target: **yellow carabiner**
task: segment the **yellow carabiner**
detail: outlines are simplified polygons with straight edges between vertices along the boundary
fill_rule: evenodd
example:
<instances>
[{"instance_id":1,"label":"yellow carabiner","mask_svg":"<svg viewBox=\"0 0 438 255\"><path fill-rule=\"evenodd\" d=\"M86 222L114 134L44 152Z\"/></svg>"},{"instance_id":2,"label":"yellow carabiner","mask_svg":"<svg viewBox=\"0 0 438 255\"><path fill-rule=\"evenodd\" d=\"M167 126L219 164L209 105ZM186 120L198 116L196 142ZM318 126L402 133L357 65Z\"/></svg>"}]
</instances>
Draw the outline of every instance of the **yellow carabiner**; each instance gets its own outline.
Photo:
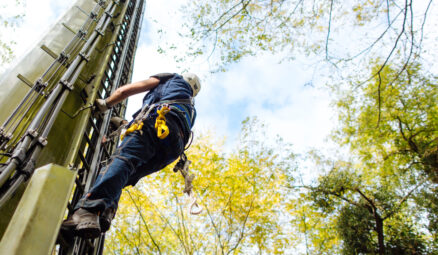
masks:
<instances>
[{"instance_id":1,"label":"yellow carabiner","mask_svg":"<svg viewBox=\"0 0 438 255\"><path fill-rule=\"evenodd\" d=\"M157 137L161 139L163 139L167 137L169 133L169 130L166 124L166 120L164 115L170 111L170 109L167 105L163 105L160 109L157 109L157 113L158 115L156 119L155 126L156 131L157 129Z\"/></svg>"},{"instance_id":2,"label":"yellow carabiner","mask_svg":"<svg viewBox=\"0 0 438 255\"><path fill-rule=\"evenodd\" d=\"M141 130L143 126L143 122L138 122L140 123L135 122L137 123L133 123L121 136L121 138L122 142L125 137L126 136L131 133L138 130Z\"/></svg>"}]
</instances>

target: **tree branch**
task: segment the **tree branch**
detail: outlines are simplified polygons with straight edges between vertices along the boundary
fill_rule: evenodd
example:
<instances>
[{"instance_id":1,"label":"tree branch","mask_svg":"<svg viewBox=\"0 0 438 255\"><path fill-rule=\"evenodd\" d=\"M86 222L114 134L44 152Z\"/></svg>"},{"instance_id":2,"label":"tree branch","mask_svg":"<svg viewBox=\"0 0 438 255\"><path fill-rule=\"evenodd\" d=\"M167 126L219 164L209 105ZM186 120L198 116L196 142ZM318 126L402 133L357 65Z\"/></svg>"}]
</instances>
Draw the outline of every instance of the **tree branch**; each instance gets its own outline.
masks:
<instances>
[{"instance_id":1,"label":"tree branch","mask_svg":"<svg viewBox=\"0 0 438 255\"><path fill-rule=\"evenodd\" d=\"M389 0L386 0L387 10L387 18L388 26L390 26L390 15L389 4Z\"/></svg>"},{"instance_id":2,"label":"tree branch","mask_svg":"<svg viewBox=\"0 0 438 255\"><path fill-rule=\"evenodd\" d=\"M208 208L207 204L204 204L204 208L205 208L209 217L211 223L215 231L216 235L218 239L219 246L220 246L222 251L224 250L224 246L221 239L221 235L219 230L214 221L209 209Z\"/></svg>"},{"instance_id":3,"label":"tree branch","mask_svg":"<svg viewBox=\"0 0 438 255\"><path fill-rule=\"evenodd\" d=\"M389 30L392 26L392 24L396 21L398 17L402 12L401 10L395 17L385 30L372 44L355 55L354 56L347 59L345 60L348 61L349 61L363 54L367 51L371 50L377 43L379 41L380 41ZM373 78L371 76L371 78L366 81L368 81Z\"/></svg>"},{"instance_id":4,"label":"tree branch","mask_svg":"<svg viewBox=\"0 0 438 255\"><path fill-rule=\"evenodd\" d=\"M187 254L191 254L191 253L188 246L190 245L187 242L186 244L187 228L185 222L185 220L182 205L179 201L178 196L174 191L173 193L174 197L177 202L181 219L181 221L179 217L177 217L180 227L182 230L183 235L182 235L181 239L180 239L183 246L184 250L186 253ZM189 232L189 239L191 237Z\"/></svg>"},{"instance_id":5,"label":"tree branch","mask_svg":"<svg viewBox=\"0 0 438 255\"><path fill-rule=\"evenodd\" d=\"M424 180L419 183L403 197L402 197L398 203L398 205L385 216L381 218L384 220L390 217L395 213L398 211L398 210L402 205L410 196L414 191L424 184L427 180L428 179L422 179Z\"/></svg>"},{"instance_id":6,"label":"tree branch","mask_svg":"<svg viewBox=\"0 0 438 255\"><path fill-rule=\"evenodd\" d=\"M406 23L407 17L408 8L408 4L407 0L405 0L404 17L403 23L402 25L402 29L397 38L392 49L391 50L389 54L380 68L374 76L383 71L384 68L389 61L389 60L397 47L398 43L399 42L402 35L404 34L405 30Z\"/></svg>"},{"instance_id":7,"label":"tree branch","mask_svg":"<svg viewBox=\"0 0 438 255\"><path fill-rule=\"evenodd\" d=\"M405 0L405 7L403 10L404 16L403 20L402 29L400 33L399 33L393 46L389 54L386 58L384 62L381 66L378 71L365 81L360 84L361 85L369 81L380 74L389 61L394 52L395 51L400 40L405 31L406 21L407 20L408 4L407 0Z\"/></svg>"},{"instance_id":8,"label":"tree branch","mask_svg":"<svg viewBox=\"0 0 438 255\"><path fill-rule=\"evenodd\" d=\"M399 116L395 117L397 118L399 126L399 130L403 138L408 144L412 151L413 151L418 154L420 153L418 147L414 141L413 140L413 135L410 135L408 138L405 134L403 128L403 124ZM407 124L405 124L407 128L410 132L412 132Z\"/></svg>"},{"instance_id":9,"label":"tree branch","mask_svg":"<svg viewBox=\"0 0 438 255\"><path fill-rule=\"evenodd\" d=\"M226 20L217 28L214 30L217 31L219 30L224 26L232 19L238 15L241 11L245 10L247 6L248 6L251 1L252 0L248 0L245 4L245 1L243 0L238 4L242 4L242 8L240 9L230 17Z\"/></svg>"},{"instance_id":10,"label":"tree branch","mask_svg":"<svg viewBox=\"0 0 438 255\"><path fill-rule=\"evenodd\" d=\"M245 218L242 224L242 226L239 237L236 243L233 248L231 248L228 252L228 254L232 254L230 253L237 248L242 240L243 240L246 224L249 217L249 215L253 208L253 204L255 199L255 196L253 196L253 199L251 201L250 207L247 212L245 216Z\"/></svg>"},{"instance_id":11,"label":"tree branch","mask_svg":"<svg viewBox=\"0 0 438 255\"><path fill-rule=\"evenodd\" d=\"M410 51L408 55L408 57L403 66L399 71L396 76L389 84L389 86L392 86L393 83L398 80L398 79L403 71L406 70L406 69L410 62L410 60L413 54L414 42L414 34L413 27L414 25L413 20L414 12L413 14L412 4L412 0L410 1L409 7L411 20L410 33L411 40Z\"/></svg>"},{"instance_id":12,"label":"tree branch","mask_svg":"<svg viewBox=\"0 0 438 255\"><path fill-rule=\"evenodd\" d=\"M378 129L381 119L381 87L382 81L381 74L379 71L378 76L378 92L377 90L378 94L378 119L376 128L377 127Z\"/></svg>"},{"instance_id":13,"label":"tree branch","mask_svg":"<svg viewBox=\"0 0 438 255\"><path fill-rule=\"evenodd\" d=\"M135 254L141 255L139 254L141 254L138 248L138 246L133 243L130 238L128 238L126 234L118 229L117 228L117 232L118 232L123 236L126 241L132 245L136 252Z\"/></svg>"},{"instance_id":14,"label":"tree branch","mask_svg":"<svg viewBox=\"0 0 438 255\"><path fill-rule=\"evenodd\" d=\"M153 205L155 209L158 213L159 214L161 219L168 225L171 230L175 235L178 239L183 247L184 248L185 248L184 239L183 241L181 237L178 233L173 227L172 225L166 216L164 216L160 210L158 208L153 202L149 200L149 198L148 197L149 202Z\"/></svg>"},{"instance_id":15,"label":"tree branch","mask_svg":"<svg viewBox=\"0 0 438 255\"><path fill-rule=\"evenodd\" d=\"M424 32L424 27L426 22L427 16L427 14L430 8L431 4L433 0L430 0L428 5L424 14L424 18L421 26L421 36L419 45L420 49L422 44Z\"/></svg>"},{"instance_id":16,"label":"tree branch","mask_svg":"<svg viewBox=\"0 0 438 255\"><path fill-rule=\"evenodd\" d=\"M313 187L309 186L302 186L302 187L316 192L320 192L328 195L332 195L337 197L349 203L350 204L357 206L361 206L361 205L343 196L342 195L335 192L323 189Z\"/></svg>"},{"instance_id":17,"label":"tree branch","mask_svg":"<svg viewBox=\"0 0 438 255\"><path fill-rule=\"evenodd\" d=\"M162 254L161 250L159 246L153 237L146 222L140 209L135 201L132 196L129 190L127 190L127 192L131 200L136 208L136 209L140 216L145 226L149 236L151 239L154 245L158 250L159 254Z\"/></svg>"},{"instance_id":18,"label":"tree branch","mask_svg":"<svg viewBox=\"0 0 438 255\"><path fill-rule=\"evenodd\" d=\"M330 34L331 26L332 16L333 2L335 1L331 0L330 6L329 17L329 22L327 34L325 48L325 55L327 61L328 59L328 46Z\"/></svg>"},{"instance_id":19,"label":"tree branch","mask_svg":"<svg viewBox=\"0 0 438 255\"><path fill-rule=\"evenodd\" d=\"M355 190L368 202L373 209L374 212L377 212L377 209L373 201L369 198L363 193L362 193L360 189L356 188Z\"/></svg>"}]
</instances>

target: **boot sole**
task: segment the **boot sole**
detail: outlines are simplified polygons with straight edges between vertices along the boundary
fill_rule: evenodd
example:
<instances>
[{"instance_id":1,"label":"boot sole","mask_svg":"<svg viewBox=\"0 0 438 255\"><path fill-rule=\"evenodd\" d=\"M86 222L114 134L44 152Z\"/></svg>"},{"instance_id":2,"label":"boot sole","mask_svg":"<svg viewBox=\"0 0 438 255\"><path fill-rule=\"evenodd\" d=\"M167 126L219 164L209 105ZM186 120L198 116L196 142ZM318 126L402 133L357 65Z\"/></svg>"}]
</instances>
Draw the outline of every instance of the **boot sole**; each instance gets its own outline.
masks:
<instances>
[{"instance_id":1,"label":"boot sole","mask_svg":"<svg viewBox=\"0 0 438 255\"><path fill-rule=\"evenodd\" d=\"M111 223L111 222L105 219L100 218L102 219L100 219L100 224L101 232L103 232L103 233L108 231L110 227Z\"/></svg>"},{"instance_id":2,"label":"boot sole","mask_svg":"<svg viewBox=\"0 0 438 255\"><path fill-rule=\"evenodd\" d=\"M76 228L76 232L79 237L87 239L93 239L99 237L101 233L101 229L100 229L99 225L94 222L83 222L79 224L78 224Z\"/></svg>"}]
</instances>

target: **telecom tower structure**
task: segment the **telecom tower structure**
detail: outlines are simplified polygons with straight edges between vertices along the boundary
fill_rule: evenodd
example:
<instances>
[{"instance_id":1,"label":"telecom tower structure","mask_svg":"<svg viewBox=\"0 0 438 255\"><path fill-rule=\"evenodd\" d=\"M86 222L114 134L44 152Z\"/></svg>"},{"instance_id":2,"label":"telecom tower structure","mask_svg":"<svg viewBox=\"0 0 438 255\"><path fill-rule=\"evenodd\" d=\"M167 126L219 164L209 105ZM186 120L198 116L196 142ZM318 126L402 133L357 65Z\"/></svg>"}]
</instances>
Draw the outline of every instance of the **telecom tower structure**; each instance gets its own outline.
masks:
<instances>
[{"instance_id":1,"label":"telecom tower structure","mask_svg":"<svg viewBox=\"0 0 438 255\"><path fill-rule=\"evenodd\" d=\"M126 101L114 107L103 115L96 113L92 103L98 98L105 98L120 86L131 81L135 53L145 7L145 0L78 0L47 33L38 44L11 68L0 76L0 240L0 254L102 254L105 234L93 240L77 238L68 242L56 242L61 222L67 214L71 214L75 204L94 182L102 165L107 161L117 145L119 139L105 139L113 131L110 122L112 116L124 116L126 108Z\"/></svg>"}]
</instances>

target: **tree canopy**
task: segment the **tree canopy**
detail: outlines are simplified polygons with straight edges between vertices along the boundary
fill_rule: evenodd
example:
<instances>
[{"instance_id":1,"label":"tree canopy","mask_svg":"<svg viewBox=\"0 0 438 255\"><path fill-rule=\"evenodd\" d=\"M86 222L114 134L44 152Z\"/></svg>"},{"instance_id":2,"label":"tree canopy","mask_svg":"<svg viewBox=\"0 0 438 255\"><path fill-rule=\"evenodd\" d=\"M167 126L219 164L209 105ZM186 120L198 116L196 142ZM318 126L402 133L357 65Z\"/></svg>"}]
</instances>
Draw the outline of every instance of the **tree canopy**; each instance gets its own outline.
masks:
<instances>
[{"instance_id":1,"label":"tree canopy","mask_svg":"<svg viewBox=\"0 0 438 255\"><path fill-rule=\"evenodd\" d=\"M241 143L238 149L228 155L223 153L219 143L212 143L212 138L208 136L201 137L192 147L188 156L192 162L191 169L197 175L193 183L198 202L203 207L203 213L199 215L189 215L187 202L182 192L184 182L179 173L173 173L169 167L144 181L136 187L131 189L123 196L118 213L117 223L109 237L109 243L106 250L116 254L239 254L251 250L269 254L282 254L294 241L293 235L287 227L282 201L287 199L286 185L290 171L294 170L295 156L280 140L271 145L261 142L257 133L258 122L254 119L248 119L243 130Z\"/></svg>"},{"instance_id":2,"label":"tree canopy","mask_svg":"<svg viewBox=\"0 0 438 255\"><path fill-rule=\"evenodd\" d=\"M432 64L436 54L430 51L436 46L434 32L437 21L431 13L434 1L394 0L355 1L321 0L304 1L300 0L280 0L266 1L244 0L224 0L206 1L196 0L187 2L183 9L185 23L180 33L181 38L186 38L191 42L187 48L183 48L184 55L176 55L177 60L181 61L191 57L197 58L204 57L208 59L214 70L226 70L228 64L238 61L244 57L258 55L264 52L283 54L283 60L292 60L303 55L312 58L313 63L329 63L337 73L345 78L349 77L349 70L344 72L345 68L359 65L364 69L362 81L378 76L386 64L391 62L393 67L401 71L417 58ZM371 76L365 68L369 60L380 56L384 60ZM168 54L182 46L174 43L170 43L159 50ZM355 68L356 76L361 68Z\"/></svg>"},{"instance_id":3,"label":"tree canopy","mask_svg":"<svg viewBox=\"0 0 438 255\"><path fill-rule=\"evenodd\" d=\"M16 0L12 2L4 3L0 4L0 28L6 30L14 29L19 23L22 19L24 15L21 11L11 11L11 5L12 6L20 7L24 5L23 1ZM4 64L10 62L14 56L12 46L17 42L6 37L7 33L0 33L0 68ZM12 8L13 10L17 8Z\"/></svg>"},{"instance_id":4,"label":"tree canopy","mask_svg":"<svg viewBox=\"0 0 438 255\"><path fill-rule=\"evenodd\" d=\"M349 151L347 155L323 155L317 151L300 155L296 154L290 144L285 144L280 138L276 141L266 140L265 127L258 119L250 118L243 123L241 139L233 152L226 154L212 135L205 135L194 144L189 154L196 177L194 184L199 203L205 209L201 215L190 215L187 210L187 201L184 197L181 176L170 172L171 167L145 179L137 187L129 189L122 198L115 225L108 238L107 249L108 254L205 254L290 254L432 254L436 254L438 247L437 237L436 170L429 160L430 155L436 155L437 139L435 94L436 78L422 76L420 66L411 66L405 70L407 84L398 86L388 84L389 78L382 79L381 117L375 107L379 99L372 91L379 81L371 81L362 87L362 93L356 97L357 91L343 91L337 102L340 124L333 136L341 148ZM313 162L312 172L319 173L314 180L302 181L308 169L299 163L304 159ZM383 74L390 76L398 73L388 67Z\"/></svg>"},{"instance_id":5,"label":"tree canopy","mask_svg":"<svg viewBox=\"0 0 438 255\"><path fill-rule=\"evenodd\" d=\"M226 70L229 64L265 52L282 55L281 61L288 61L301 56L310 57L314 63L323 63L337 79L324 79L324 85L332 91L333 107L338 116L338 124L331 137L337 149L328 154L316 149L312 151L294 151L293 147L281 140L267 140L262 120L250 118L243 122L241 138L232 152L226 153L212 135L205 135L198 139L188 152L197 176L194 183L196 194L205 212L197 216L188 215L182 193L181 177L170 173L170 168L156 174L129 191L122 199L116 224L109 236L108 253L197 254L438 254L438 135L437 76L433 70L436 43L433 28L437 20L432 18L433 1L394 0L358 1L316 0L309 1L295 0L260 1L246 0L232 1L226 0L204 1L194 0L185 5L186 22L180 36L191 41L183 56L177 56L177 61L206 56L217 70ZM167 54L182 46L169 43L168 47L159 50Z\"/></svg>"}]
</instances>

